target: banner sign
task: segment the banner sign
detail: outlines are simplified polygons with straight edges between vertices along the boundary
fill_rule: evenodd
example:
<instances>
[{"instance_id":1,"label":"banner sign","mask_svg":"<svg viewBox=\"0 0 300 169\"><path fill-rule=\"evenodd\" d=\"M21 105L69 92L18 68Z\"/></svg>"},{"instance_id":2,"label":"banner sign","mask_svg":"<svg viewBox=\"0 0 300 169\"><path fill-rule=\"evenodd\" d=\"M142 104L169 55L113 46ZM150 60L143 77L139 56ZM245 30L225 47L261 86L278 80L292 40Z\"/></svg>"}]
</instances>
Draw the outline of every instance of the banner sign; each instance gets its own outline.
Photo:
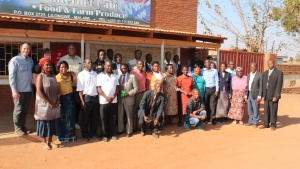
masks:
<instances>
[{"instance_id":1,"label":"banner sign","mask_svg":"<svg viewBox=\"0 0 300 169\"><path fill-rule=\"evenodd\" d=\"M150 22L151 0L0 0L0 13L20 16L24 16L44 18L52 19L69 20L83 21L92 22L99 22L130 25L146 26L150 26Z\"/></svg>"}]
</instances>

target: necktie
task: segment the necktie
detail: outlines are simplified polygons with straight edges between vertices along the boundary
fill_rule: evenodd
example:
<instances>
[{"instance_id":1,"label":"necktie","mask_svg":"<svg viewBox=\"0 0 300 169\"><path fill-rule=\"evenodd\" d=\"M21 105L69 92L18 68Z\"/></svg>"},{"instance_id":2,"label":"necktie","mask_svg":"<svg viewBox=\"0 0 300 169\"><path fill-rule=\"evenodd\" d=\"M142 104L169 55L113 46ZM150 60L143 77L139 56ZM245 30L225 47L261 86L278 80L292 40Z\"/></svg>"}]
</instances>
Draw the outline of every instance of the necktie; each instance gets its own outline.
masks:
<instances>
[{"instance_id":1,"label":"necktie","mask_svg":"<svg viewBox=\"0 0 300 169\"><path fill-rule=\"evenodd\" d=\"M125 74L123 74L122 81L121 86L122 84L122 90L126 89L125 88Z\"/></svg>"}]
</instances>

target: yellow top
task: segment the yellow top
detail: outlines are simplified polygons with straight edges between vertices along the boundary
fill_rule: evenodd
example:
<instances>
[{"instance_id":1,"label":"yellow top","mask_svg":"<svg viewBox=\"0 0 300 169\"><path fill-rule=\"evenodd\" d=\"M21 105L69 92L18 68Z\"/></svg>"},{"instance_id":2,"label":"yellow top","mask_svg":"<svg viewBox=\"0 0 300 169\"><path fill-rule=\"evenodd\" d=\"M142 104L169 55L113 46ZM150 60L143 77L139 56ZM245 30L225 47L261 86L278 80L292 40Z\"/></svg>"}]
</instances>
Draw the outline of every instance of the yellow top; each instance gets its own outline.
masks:
<instances>
[{"instance_id":1,"label":"yellow top","mask_svg":"<svg viewBox=\"0 0 300 169\"><path fill-rule=\"evenodd\" d=\"M59 87L59 94L62 95L68 94L73 92L72 85L71 75L68 75L70 76L66 79L63 78L60 73L56 75L56 79ZM76 79L74 76L73 80L74 78L74 84L76 84Z\"/></svg>"}]
</instances>

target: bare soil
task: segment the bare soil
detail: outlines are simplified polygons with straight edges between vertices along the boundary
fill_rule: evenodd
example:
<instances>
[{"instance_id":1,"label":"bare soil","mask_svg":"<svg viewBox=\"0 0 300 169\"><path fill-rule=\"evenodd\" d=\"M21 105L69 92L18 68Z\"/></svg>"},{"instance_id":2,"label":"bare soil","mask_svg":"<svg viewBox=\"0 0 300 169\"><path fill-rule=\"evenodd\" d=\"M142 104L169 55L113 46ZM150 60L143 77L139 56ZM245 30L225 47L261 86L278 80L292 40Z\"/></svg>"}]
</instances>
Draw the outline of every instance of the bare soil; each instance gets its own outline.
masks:
<instances>
[{"instance_id":1,"label":"bare soil","mask_svg":"<svg viewBox=\"0 0 300 169\"><path fill-rule=\"evenodd\" d=\"M225 168L236 169L264 169L273 168L300 169L300 116L299 105L300 95L294 95L284 94L279 104L278 123L278 127L276 131L272 131L269 129L258 129L237 124L233 125L229 121L224 124L212 125L203 125L204 131L194 130L186 131L181 127L166 127L161 133L160 138L156 139L150 135L142 136L136 134L129 138L122 134L117 141L112 140L108 142L94 141L84 145L79 137L77 141L64 144L62 148L54 148L51 150L43 150L40 139L34 133L23 137L17 137L13 134L12 115L0 115L0 168L7 168L11 169L16 168L28 169L41 168L70 168L74 169L107 168L152 168L204 168L221 169ZM34 130L31 113L28 122L29 126ZM247 114L244 119L245 124L248 119Z\"/></svg>"}]
</instances>

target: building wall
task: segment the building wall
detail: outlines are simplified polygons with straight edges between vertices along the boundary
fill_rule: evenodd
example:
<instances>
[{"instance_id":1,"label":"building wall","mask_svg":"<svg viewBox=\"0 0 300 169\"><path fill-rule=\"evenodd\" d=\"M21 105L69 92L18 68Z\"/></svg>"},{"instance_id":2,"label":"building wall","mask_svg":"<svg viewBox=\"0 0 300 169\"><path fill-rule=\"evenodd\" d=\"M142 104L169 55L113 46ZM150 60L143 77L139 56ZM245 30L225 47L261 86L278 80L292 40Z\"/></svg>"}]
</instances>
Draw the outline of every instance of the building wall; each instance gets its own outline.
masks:
<instances>
[{"instance_id":1,"label":"building wall","mask_svg":"<svg viewBox=\"0 0 300 169\"><path fill-rule=\"evenodd\" d=\"M151 8L151 22L150 26L153 28L181 31L190 32L196 33L197 25L197 13L198 1L196 0L180 1L182 0L152 0L151 3L152 7Z\"/></svg>"}]
</instances>

